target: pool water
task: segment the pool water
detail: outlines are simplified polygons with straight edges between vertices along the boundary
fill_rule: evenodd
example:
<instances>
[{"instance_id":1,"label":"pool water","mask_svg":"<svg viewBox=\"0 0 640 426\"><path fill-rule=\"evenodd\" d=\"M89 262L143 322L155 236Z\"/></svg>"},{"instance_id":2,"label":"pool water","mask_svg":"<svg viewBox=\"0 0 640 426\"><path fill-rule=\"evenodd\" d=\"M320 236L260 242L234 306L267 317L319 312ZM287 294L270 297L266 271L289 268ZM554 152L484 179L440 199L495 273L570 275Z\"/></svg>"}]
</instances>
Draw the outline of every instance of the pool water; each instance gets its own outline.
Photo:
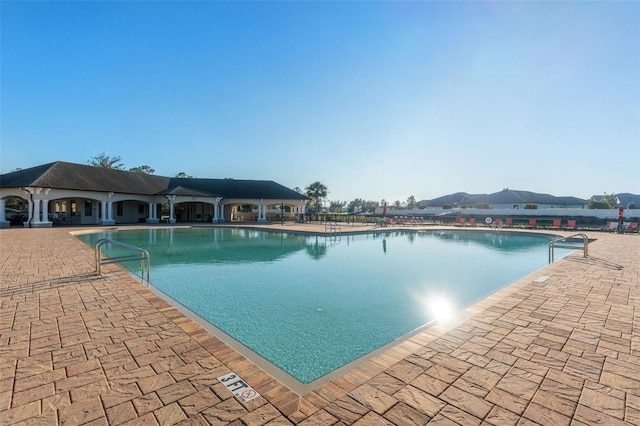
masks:
<instances>
[{"instance_id":1,"label":"pool water","mask_svg":"<svg viewBox=\"0 0 640 426\"><path fill-rule=\"evenodd\" d=\"M330 237L243 229L207 228L165 228L106 232L78 236L92 246L103 237L138 246L150 252L152 285L303 383L308 383L436 319L446 305L458 310L488 295L546 264L549 237L528 234L454 231L419 231L385 232ZM115 245L102 248L109 255L121 254ZM139 273L139 263L132 263L131 270Z\"/></svg>"}]
</instances>

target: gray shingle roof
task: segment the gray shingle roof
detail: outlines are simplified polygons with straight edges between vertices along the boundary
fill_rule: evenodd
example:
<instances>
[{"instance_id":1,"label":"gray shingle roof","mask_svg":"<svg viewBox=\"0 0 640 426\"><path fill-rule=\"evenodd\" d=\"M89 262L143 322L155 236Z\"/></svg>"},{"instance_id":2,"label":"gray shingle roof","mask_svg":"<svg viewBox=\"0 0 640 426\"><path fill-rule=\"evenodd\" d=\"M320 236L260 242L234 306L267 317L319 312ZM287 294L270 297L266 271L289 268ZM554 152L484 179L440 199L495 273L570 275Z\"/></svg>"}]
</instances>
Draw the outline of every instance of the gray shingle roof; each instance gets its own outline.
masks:
<instances>
[{"instance_id":1,"label":"gray shingle roof","mask_svg":"<svg viewBox=\"0 0 640 426\"><path fill-rule=\"evenodd\" d=\"M173 178L64 162L59 161L5 174L0 176L0 188L39 187L62 189L125 193L147 195L163 195L167 194L232 198L271 199L292 199L307 200L306 196L272 181L221 179Z\"/></svg>"},{"instance_id":2,"label":"gray shingle roof","mask_svg":"<svg viewBox=\"0 0 640 426\"><path fill-rule=\"evenodd\" d=\"M636 206L640 206L640 195L628 193L618 193L617 196L622 206L625 207L630 203L634 203Z\"/></svg>"}]
</instances>

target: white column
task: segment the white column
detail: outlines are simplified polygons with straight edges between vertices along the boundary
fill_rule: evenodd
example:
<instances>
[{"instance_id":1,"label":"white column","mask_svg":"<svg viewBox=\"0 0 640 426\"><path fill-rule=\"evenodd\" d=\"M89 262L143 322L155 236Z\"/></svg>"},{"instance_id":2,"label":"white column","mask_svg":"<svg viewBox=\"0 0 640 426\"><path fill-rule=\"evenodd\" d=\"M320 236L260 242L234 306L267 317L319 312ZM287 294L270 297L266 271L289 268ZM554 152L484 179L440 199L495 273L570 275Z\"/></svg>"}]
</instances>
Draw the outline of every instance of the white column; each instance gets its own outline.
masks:
<instances>
[{"instance_id":1,"label":"white column","mask_svg":"<svg viewBox=\"0 0 640 426\"><path fill-rule=\"evenodd\" d=\"M42 200L42 222L47 223L49 222L48 215L48 207L49 201L47 200Z\"/></svg>"},{"instance_id":2,"label":"white column","mask_svg":"<svg viewBox=\"0 0 640 426\"><path fill-rule=\"evenodd\" d=\"M263 200L261 200L261 202L258 206L259 208L258 221L263 222L261 221L266 221L266 204L265 206Z\"/></svg>"},{"instance_id":3,"label":"white column","mask_svg":"<svg viewBox=\"0 0 640 426\"><path fill-rule=\"evenodd\" d=\"M107 204L107 220L111 221L115 220L113 218L113 202L111 201L110 200Z\"/></svg>"},{"instance_id":4,"label":"white column","mask_svg":"<svg viewBox=\"0 0 640 426\"><path fill-rule=\"evenodd\" d=\"M305 203L304 205L302 201L299 207L299 213L301 216L301 220L304 222L306 222L305 217L304 219L305 211Z\"/></svg>"},{"instance_id":5,"label":"white column","mask_svg":"<svg viewBox=\"0 0 640 426\"><path fill-rule=\"evenodd\" d=\"M216 202L213 206L214 214L213 219L213 223L217 223L218 221L218 202L220 201L216 201Z\"/></svg>"},{"instance_id":6,"label":"white column","mask_svg":"<svg viewBox=\"0 0 640 426\"><path fill-rule=\"evenodd\" d=\"M218 223L225 222L224 211L224 206L220 204L219 203L220 202L219 200L217 205L216 207L218 212Z\"/></svg>"},{"instance_id":7,"label":"white column","mask_svg":"<svg viewBox=\"0 0 640 426\"><path fill-rule=\"evenodd\" d=\"M171 199L169 203L170 205L170 215L169 222L171 223L175 223L174 210L174 201L172 200Z\"/></svg>"},{"instance_id":8,"label":"white column","mask_svg":"<svg viewBox=\"0 0 640 426\"><path fill-rule=\"evenodd\" d=\"M10 222L6 220L5 210L6 206L6 202L5 199L0 199L0 228L7 228L10 226Z\"/></svg>"},{"instance_id":9,"label":"white column","mask_svg":"<svg viewBox=\"0 0 640 426\"><path fill-rule=\"evenodd\" d=\"M156 213L156 203L151 202L150 204L149 202L149 213L146 222L149 223L158 223L158 221Z\"/></svg>"},{"instance_id":10,"label":"white column","mask_svg":"<svg viewBox=\"0 0 640 426\"><path fill-rule=\"evenodd\" d=\"M107 203L106 201L102 201L100 202L101 206L101 216L100 220L103 222L107 221L108 220L107 213Z\"/></svg>"},{"instance_id":11,"label":"white column","mask_svg":"<svg viewBox=\"0 0 640 426\"><path fill-rule=\"evenodd\" d=\"M40 218L40 214L41 200L39 199L34 199L33 202L34 203L33 207L33 218L32 223L39 223L41 222Z\"/></svg>"}]
</instances>

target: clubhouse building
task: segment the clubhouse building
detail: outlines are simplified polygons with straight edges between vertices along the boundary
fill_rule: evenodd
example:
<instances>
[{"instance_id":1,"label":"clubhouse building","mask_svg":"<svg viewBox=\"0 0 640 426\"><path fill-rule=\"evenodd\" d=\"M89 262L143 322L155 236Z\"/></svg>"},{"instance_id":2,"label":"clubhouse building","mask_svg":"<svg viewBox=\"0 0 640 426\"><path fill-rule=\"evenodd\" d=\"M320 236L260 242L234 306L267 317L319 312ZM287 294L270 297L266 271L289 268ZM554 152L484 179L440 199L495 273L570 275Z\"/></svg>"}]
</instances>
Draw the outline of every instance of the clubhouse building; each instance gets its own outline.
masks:
<instances>
[{"instance_id":1,"label":"clubhouse building","mask_svg":"<svg viewBox=\"0 0 640 426\"><path fill-rule=\"evenodd\" d=\"M8 227L10 223L5 212L6 200L11 197L20 197L28 202L28 215L24 227L50 227L54 224L93 225L110 225L134 223L183 222L196 222L215 223L241 221L246 222L260 222L303 219L308 197L273 181L193 178L174 178L59 161L0 175L0 227Z\"/></svg>"}]
</instances>

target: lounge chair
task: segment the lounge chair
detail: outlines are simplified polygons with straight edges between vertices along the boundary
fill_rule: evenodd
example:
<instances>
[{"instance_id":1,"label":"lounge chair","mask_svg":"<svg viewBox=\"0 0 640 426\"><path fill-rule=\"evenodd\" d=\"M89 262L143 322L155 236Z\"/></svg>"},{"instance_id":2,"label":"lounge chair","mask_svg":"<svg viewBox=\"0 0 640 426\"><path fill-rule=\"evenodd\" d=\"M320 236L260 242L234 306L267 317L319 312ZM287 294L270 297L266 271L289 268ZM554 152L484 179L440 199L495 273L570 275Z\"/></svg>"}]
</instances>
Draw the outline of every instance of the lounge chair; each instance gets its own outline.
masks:
<instances>
[{"instance_id":1,"label":"lounge chair","mask_svg":"<svg viewBox=\"0 0 640 426\"><path fill-rule=\"evenodd\" d=\"M514 226L512 224L513 219L511 218L506 218L505 221L504 226L506 227L510 227Z\"/></svg>"},{"instance_id":2,"label":"lounge chair","mask_svg":"<svg viewBox=\"0 0 640 426\"><path fill-rule=\"evenodd\" d=\"M575 220L567 220L566 230L576 230L577 227L576 224L577 221Z\"/></svg>"},{"instance_id":3,"label":"lounge chair","mask_svg":"<svg viewBox=\"0 0 640 426\"><path fill-rule=\"evenodd\" d=\"M561 219L553 219L552 226L551 224L551 229L560 229L561 227L561 223L562 223Z\"/></svg>"},{"instance_id":4,"label":"lounge chair","mask_svg":"<svg viewBox=\"0 0 640 426\"><path fill-rule=\"evenodd\" d=\"M605 232L609 232L616 231L617 229L618 224L617 222L607 221L606 224L601 227L600 230Z\"/></svg>"},{"instance_id":5,"label":"lounge chair","mask_svg":"<svg viewBox=\"0 0 640 426\"><path fill-rule=\"evenodd\" d=\"M387 225L386 222L386 218L376 218L375 221L375 227L384 227Z\"/></svg>"},{"instance_id":6,"label":"lounge chair","mask_svg":"<svg viewBox=\"0 0 640 426\"><path fill-rule=\"evenodd\" d=\"M529 228L533 229L537 227L536 222L537 224L537 220L535 218L531 218L528 220L528 224L527 228Z\"/></svg>"},{"instance_id":7,"label":"lounge chair","mask_svg":"<svg viewBox=\"0 0 640 426\"><path fill-rule=\"evenodd\" d=\"M465 224L465 220L467 220L463 217L457 217L456 220L455 225L458 226L463 226Z\"/></svg>"},{"instance_id":8,"label":"lounge chair","mask_svg":"<svg viewBox=\"0 0 640 426\"><path fill-rule=\"evenodd\" d=\"M639 223L637 222L630 222L629 224L624 230L625 233L638 233L639 231Z\"/></svg>"},{"instance_id":9,"label":"lounge chair","mask_svg":"<svg viewBox=\"0 0 640 426\"><path fill-rule=\"evenodd\" d=\"M467 225L470 226L475 226L475 218L472 217L471 219L470 217Z\"/></svg>"}]
</instances>

